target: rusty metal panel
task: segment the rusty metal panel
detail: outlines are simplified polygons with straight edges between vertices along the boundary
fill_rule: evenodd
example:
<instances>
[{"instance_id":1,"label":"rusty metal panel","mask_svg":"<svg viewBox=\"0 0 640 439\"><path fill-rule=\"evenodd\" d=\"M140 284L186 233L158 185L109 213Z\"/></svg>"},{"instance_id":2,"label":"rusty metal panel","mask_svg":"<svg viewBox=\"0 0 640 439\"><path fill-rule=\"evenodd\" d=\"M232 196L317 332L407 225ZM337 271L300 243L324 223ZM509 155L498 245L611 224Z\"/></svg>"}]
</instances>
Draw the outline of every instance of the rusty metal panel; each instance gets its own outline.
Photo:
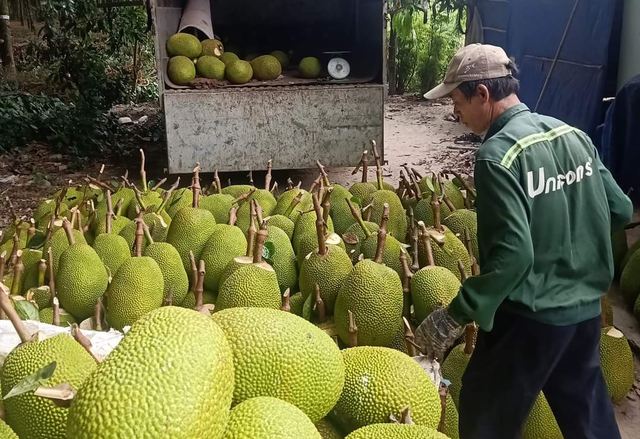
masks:
<instances>
[{"instance_id":1,"label":"rusty metal panel","mask_svg":"<svg viewBox=\"0 0 640 439\"><path fill-rule=\"evenodd\" d=\"M383 147L383 84L369 84L356 86L336 85L300 87L290 87L279 89L229 89L198 91L165 91L163 96L166 122L169 173L190 173L198 161L204 172L212 172L217 168L221 171L265 170L268 159L272 159L274 169L301 169L314 167L317 158L327 166L355 166L372 139Z\"/></svg>"}]
</instances>

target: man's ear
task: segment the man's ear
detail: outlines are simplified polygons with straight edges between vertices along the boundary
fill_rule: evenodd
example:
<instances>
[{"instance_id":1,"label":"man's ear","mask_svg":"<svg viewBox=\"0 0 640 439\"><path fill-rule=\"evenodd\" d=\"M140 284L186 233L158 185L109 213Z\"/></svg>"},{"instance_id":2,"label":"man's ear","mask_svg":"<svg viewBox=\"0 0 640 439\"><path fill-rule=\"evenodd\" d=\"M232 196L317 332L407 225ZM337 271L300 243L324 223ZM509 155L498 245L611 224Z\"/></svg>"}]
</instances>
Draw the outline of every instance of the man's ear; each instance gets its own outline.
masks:
<instances>
[{"instance_id":1,"label":"man's ear","mask_svg":"<svg viewBox=\"0 0 640 439\"><path fill-rule=\"evenodd\" d=\"M488 102L490 98L490 94L488 88L483 84L481 84L477 86L477 88L476 93L478 98L484 103Z\"/></svg>"}]
</instances>

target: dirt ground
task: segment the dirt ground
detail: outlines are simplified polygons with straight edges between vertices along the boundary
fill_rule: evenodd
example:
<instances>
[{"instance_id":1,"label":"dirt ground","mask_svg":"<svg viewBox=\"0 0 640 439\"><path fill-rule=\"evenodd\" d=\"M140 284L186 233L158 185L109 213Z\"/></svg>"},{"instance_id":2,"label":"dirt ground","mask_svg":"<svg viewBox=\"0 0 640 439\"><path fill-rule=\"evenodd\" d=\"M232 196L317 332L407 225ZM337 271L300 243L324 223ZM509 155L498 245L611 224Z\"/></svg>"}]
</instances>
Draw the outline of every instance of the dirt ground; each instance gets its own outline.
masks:
<instances>
[{"instance_id":1,"label":"dirt ground","mask_svg":"<svg viewBox=\"0 0 640 439\"><path fill-rule=\"evenodd\" d=\"M385 155L384 178L396 185L403 164L413 167L425 175L431 171L454 170L470 176L473 166L474 150L478 145L465 127L452 120L450 103L445 100L431 103L416 97L391 97L386 106L385 135ZM102 163L94 163L81 169L74 168L70 159L64 155L51 153L46 146L37 144L0 157L0 229L6 226L12 215L3 199L9 196L18 216L28 218L36 205L69 181L80 182L88 175L97 176ZM640 362L636 356L636 384L625 400L615 406L616 414L623 439L637 439L640 426ZM139 135L132 126L132 143L146 151L148 179L158 180L166 176L164 172L166 153L160 141ZM614 310L615 326L629 338L637 356L640 356L640 329L636 320L623 303L614 286L610 292ZM114 162L106 163L103 181L119 177L128 169L131 182L137 182L140 160L138 154L132 153L130 157ZM284 188L287 177L291 177L294 182L302 181L303 187L308 187L317 175L315 170L287 172L274 172L274 179ZM117 115L130 116L134 121L146 114L151 120L158 117L157 107L149 105L133 109L125 107L116 109ZM360 175L351 175L352 169L328 169L331 180L336 183L347 185L360 179ZM235 184L247 181L247 175L235 173L220 176L224 183L230 177ZM640 238L640 227L628 234L630 242ZM261 181L264 177L264 172L255 172L254 181ZM212 176L203 174L203 187L211 181ZM375 179L375 169L370 169L370 180ZM181 178L182 186L188 184L189 178ZM168 182L173 182L176 176L171 176Z\"/></svg>"}]
</instances>

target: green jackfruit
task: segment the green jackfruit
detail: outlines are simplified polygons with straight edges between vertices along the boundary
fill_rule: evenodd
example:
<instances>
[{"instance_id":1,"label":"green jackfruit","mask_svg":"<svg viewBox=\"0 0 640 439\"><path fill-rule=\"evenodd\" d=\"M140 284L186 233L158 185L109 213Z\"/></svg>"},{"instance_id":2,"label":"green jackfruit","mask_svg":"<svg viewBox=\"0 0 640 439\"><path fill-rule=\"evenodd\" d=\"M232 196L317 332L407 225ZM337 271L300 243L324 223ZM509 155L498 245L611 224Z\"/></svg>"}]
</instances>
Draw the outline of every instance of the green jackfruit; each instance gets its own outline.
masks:
<instances>
[{"instance_id":1,"label":"green jackfruit","mask_svg":"<svg viewBox=\"0 0 640 439\"><path fill-rule=\"evenodd\" d=\"M40 322L53 325L53 308L44 308L39 311L39 318ZM73 323L77 323L76 319L70 314L64 310L60 308L60 326L65 327L71 326Z\"/></svg>"},{"instance_id":2,"label":"green jackfruit","mask_svg":"<svg viewBox=\"0 0 640 439\"><path fill-rule=\"evenodd\" d=\"M544 394L540 392L525 423L522 434L522 439L564 439L556 420Z\"/></svg>"},{"instance_id":3,"label":"green jackfruit","mask_svg":"<svg viewBox=\"0 0 640 439\"><path fill-rule=\"evenodd\" d=\"M225 74L225 70L226 66L221 60L214 56L205 55L198 58L196 65L196 69L197 75L204 78L220 80L224 80Z\"/></svg>"},{"instance_id":4,"label":"green jackfruit","mask_svg":"<svg viewBox=\"0 0 640 439\"><path fill-rule=\"evenodd\" d=\"M92 246L96 253L100 258L107 269L110 276L113 276L124 262L131 258L131 250L126 240L121 236L112 233L108 234L104 233L96 237Z\"/></svg>"},{"instance_id":5,"label":"green jackfruit","mask_svg":"<svg viewBox=\"0 0 640 439\"><path fill-rule=\"evenodd\" d=\"M377 190L376 186L371 183L367 182L357 182L352 185L349 190L353 196L360 200L359 204L363 207L369 204L368 201L371 197Z\"/></svg>"},{"instance_id":6,"label":"green jackfruit","mask_svg":"<svg viewBox=\"0 0 640 439\"><path fill-rule=\"evenodd\" d=\"M231 349L222 330L212 320L197 311L171 306L154 310L140 318L122 340L78 391L70 410L67 434L69 438L101 438L132 437L169 437L173 439L220 439L225 431L234 388L233 358ZM96 413L109 419L108 423L96 422Z\"/></svg>"},{"instance_id":7,"label":"green jackfruit","mask_svg":"<svg viewBox=\"0 0 640 439\"><path fill-rule=\"evenodd\" d=\"M0 436L4 439L19 439L18 437L12 429L1 419L0 420Z\"/></svg>"},{"instance_id":8,"label":"green jackfruit","mask_svg":"<svg viewBox=\"0 0 640 439\"><path fill-rule=\"evenodd\" d=\"M21 380L41 369L55 360L56 368L51 378L47 381L46 386L55 386L62 383L68 383L74 388L78 390L96 368L96 363L83 347L67 334L60 334L53 337L28 343L17 347L5 359L1 374L2 397L6 396L13 387ZM34 439L66 439L67 420L69 409L58 407L50 400L35 396L31 391L3 401L7 422L19 437Z\"/></svg>"},{"instance_id":9,"label":"green jackfruit","mask_svg":"<svg viewBox=\"0 0 640 439\"><path fill-rule=\"evenodd\" d=\"M451 382L449 389L449 394L458 408L459 406L459 398L462 385L462 377L470 360L471 354L467 354L465 351L466 344L459 344L452 349L442 363L441 368L441 372L443 377Z\"/></svg>"},{"instance_id":10,"label":"green jackfruit","mask_svg":"<svg viewBox=\"0 0 640 439\"><path fill-rule=\"evenodd\" d=\"M52 248L53 263L54 273L57 273L59 268L59 261L62 254L69 246L69 242L65 230L61 228L54 232L48 245L45 244L43 251L43 255L48 255L48 248ZM77 244L87 244L83 234L79 231L73 230L74 239Z\"/></svg>"},{"instance_id":11,"label":"green jackfruit","mask_svg":"<svg viewBox=\"0 0 640 439\"><path fill-rule=\"evenodd\" d=\"M382 216L384 203L389 204L389 219L387 227L389 234L397 240L403 243L406 239L407 229L407 217L399 197L394 192L386 190L379 190L371 195L371 200L366 203L373 202L373 208L370 221L380 223Z\"/></svg>"},{"instance_id":12,"label":"green jackfruit","mask_svg":"<svg viewBox=\"0 0 640 439\"><path fill-rule=\"evenodd\" d=\"M215 313L212 318L224 331L233 350L236 379L236 386L234 392L234 405L252 398L262 396L276 397L294 405L304 412L313 422L317 422L325 416L337 402L343 389L344 377L344 363L339 349L331 337L322 330L306 320L287 312L262 308L234 308Z\"/></svg>"},{"instance_id":13,"label":"green jackfruit","mask_svg":"<svg viewBox=\"0 0 640 439\"><path fill-rule=\"evenodd\" d=\"M634 359L628 342L623 333L611 326L602 329L600 344L600 359L602 370L609 393L613 402L618 402L624 399L633 386L635 380Z\"/></svg>"},{"instance_id":14,"label":"green jackfruit","mask_svg":"<svg viewBox=\"0 0 640 439\"><path fill-rule=\"evenodd\" d=\"M276 57L269 55L262 55L251 61L251 66L253 70L255 78L262 81L268 81L277 79L281 74L282 70L282 66Z\"/></svg>"},{"instance_id":15,"label":"green jackfruit","mask_svg":"<svg viewBox=\"0 0 640 439\"><path fill-rule=\"evenodd\" d=\"M191 207L193 203L193 193L190 189L186 188L180 188L172 193L171 198L167 205L166 211L171 218L180 210L184 207Z\"/></svg>"},{"instance_id":16,"label":"green jackfruit","mask_svg":"<svg viewBox=\"0 0 640 439\"><path fill-rule=\"evenodd\" d=\"M337 246L331 245L326 245L327 252L323 255L319 254L317 249L313 252L306 256L300 271L300 289L305 298L315 293L315 284L318 284L320 291L320 295L325 305L325 309L328 315L332 315L341 288L353 270L353 266L349 257L344 250Z\"/></svg>"},{"instance_id":17,"label":"green jackfruit","mask_svg":"<svg viewBox=\"0 0 640 439\"><path fill-rule=\"evenodd\" d=\"M235 258L245 254L247 247L247 240L241 230L237 227L225 224L217 224L216 227L205 245L200 257L205 263L206 270L204 282L204 287L208 290L215 292L219 291L221 277L228 264Z\"/></svg>"},{"instance_id":18,"label":"green jackfruit","mask_svg":"<svg viewBox=\"0 0 640 439\"><path fill-rule=\"evenodd\" d=\"M197 58L202 53L202 44L196 36L185 33L177 33L168 38L166 45L167 53L170 57L182 56L191 59Z\"/></svg>"},{"instance_id":19,"label":"green jackfruit","mask_svg":"<svg viewBox=\"0 0 640 439\"><path fill-rule=\"evenodd\" d=\"M309 234L316 235L316 213L312 211L301 215L300 215L295 227L292 242L294 249L298 254L299 244L303 237ZM331 217L329 215L325 229L325 233L332 233L335 231Z\"/></svg>"},{"instance_id":20,"label":"green jackfruit","mask_svg":"<svg viewBox=\"0 0 640 439\"><path fill-rule=\"evenodd\" d=\"M277 227L268 224L268 235L267 242L271 242L275 249L274 253L271 257L272 266L276 273L281 292L283 292L287 289L294 290L298 284L298 273L296 261L296 256L289 238L285 232Z\"/></svg>"},{"instance_id":21,"label":"green jackfruit","mask_svg":"<svg viewBox=\"0 0 640 439\"><path fill-rule=\"evenodd\" d=\"M277 227L283 231L284 231L287 236L289 241L291 241L294 232L295 224L287 217L283 215L273 215L269 217L269 226Z\"/></svg>"},{"instance_id":22,"label":"green jackfruit","mask_svg":"<svg viewBox=\"0 0 640 439\"><path fill-rule=\"evenodd\" d=\"M289 57L284 51L277 50L270 53L270 55L274 57L278 60L282 67L282 69L284 69L288 67L290 62Z\"/></svg>"},{"instance_id":23,"label":"green jackfruit","mask_svg":"<svg viewBox=\"0 0 640 439\"><path fill-rule=\"evenodd\" d=\"M320 62L317 58L313 57L304 57L300 62L298 68L299 73L300 77L308 79L314 79L320 76L321 72L321 66Z\"/></svg>"},{"instance_id":24,"label":"green jackfruit","mask_svg":"<svg viewBox=\"0 0 640 439\"><path fill-rule=\"evenodd\" d=\"M298 268L301 269L304 261L308 255L318 249L318 244L317 237L310 233L309 235L303 236L299 244L296 259ZM326 236L325 242L329 246L337 246L341 248L346 252L346 247L340 236L335 233L331 233Z\"/></svg>"},{"instance_id":25,"label":"green jackfruit","mask_svg":"<svg viewBox=\"0 0 640 439\"><path fill-rule=\"evenodd\" d=\"M250 192L252 190L256 187L249 185L230 185L221 189L221 193L224 194L231 195L235 199L246 193Z\"/></svg>"},{"instance_id":26,"label":"green jackfruit","mask_svg":"<svg viewBox=\"0 0 640 439\"><path fill-rule=\"evenodd\" d=\"M229 422L223 439L254 439L267 438L290 439L321 439L320 435L313 424L305 414L293 405L279 399L270 397L257 397L245 401L232 409L229 418Z\"/></svg>"},{"instance_id":27,"label":"green jackfruit","mask_svg":"<svg viewBox=\"0 0 640 439\"><path fill-rule=\"evenodd\" d=\"M222 62L227 66L228 66L232 63L239 60L239 58L235 53L228 51L226 51L219 57Z\"/></svg>"},{"instance_id":28,"label":"green jackfruit","mask_svg":"<svg viewBox=\"0 0 640 439\"><path fill-rule=\"evenodd\" d=\"M173 216L168 232L166 241L174 246L180 255L186 272L189 274L191 269L191 265L189 257L190 251L193 251L196 261L198 261L203 250L216 225L215 220L211 212L203 209L190 207L184 207Z\"/></svg>"},{"instance_id":29,"label":"green jackfruit","mask_svg":"<svg viewBox=\"0 0 640 439\"><path fill-rule=\"evenodd\" d=\"M245 84L249 82L253 77L254 72L250 63L246 61L241 60L237 60L230 63L227 62L225 74L227 79L234 84ZM223 56L227 55L227 52Z\"/></svg>"},{"instance_id":30,"label":"green jackfruit","mask_svg":"<svg viewBox=\"0 0 640 439\"><path fill-rule=\"evenodd\" d=\"M354 348L349 348L342 351L346 369L344 387L339 400L332 412L332 416L340 420L350 430L356 429L372 424L389 422L389 416L394 414L399 420L405 407L410 406L412 420L417 425L434 428L438 426L442 409L438 391L430 377L414 359L398 351L384 347L359 346Z\"/></svg>"},{"instance_id":31,"label":"green jackfruit","mask_svg":"<svg viewBox=\"0 0 640 439\"><path fill-rule=\"evenodd\" d=\"M171 292L172 302L178 304L183 302L189 289L189 280L182 264L181 258L177 251L171 244L163 242L154 242L146 247L143 253L143 256L149 257L156 262L162 273L164 286L163 293L163 299L167 299Z\"/></svg>"},{"instance_id":32,"label":"green jackfruit","mask_svg":"<svg viewBox=\"0 0 640 439\"><path fill-rule=\"evenodd\" d=\"M409 266L412 264L412 259L410 254L406 250L405 245L392 236L386 236L386 240L383 252L383 258L382 263L397 272L399 276L403 274L403 269L400 257L401 252L405 251ZM366 259L374 259L377 250L378 238L377 232L364 240L361 245L360 250Z\"/></svg>"},{"instance_id":33,"label":"green jackfruit","mask_svg":"<svg viewBox=\"0 0 640 439\"><path fill-rule=\"evenodd\" d=\"M319 433L322 439L343 439L346 437L339 428L328 418L325 418L314 424Z\"/></svg>"},{"instance_id":34,"label":"green jackfruit","mask_svg":"<svg viewBox=\"0 0 640 439\"><path fill-rule=\"evenodd\" d=\"M168 63L167 72L169 78L175 85L188 85L196 76L196 69L192 60L184 56L176 56L169 59Z\"/></svg>"},{"instance_id":35,"label":"green jackfruit","mask_svg":"<svg viewBox=\"0 0 640 439\"><path fill-rule=\"evenodd\" d=\"M210 211L214 217L217 224L227 224L229 221L229 213L233 206L234 199L231 195L223 194L214 194L207 196L200 199L200 208Z\"/></svg>"},{"instance_id":36,"label":"green jackfruit","mask_svg":"<svg viewBox=\"0 0 640 439\"><path fill-rule=\"evenodd\" d=\"M119 216L112 220L111 226L111 230L113 234L120 234L120 232L133 222L125 216ZM95 225L92 230L93 230L94 236L98 236L102 234L106 233L106 219L96 220L93 224Z\"/></svg>"},{"instance_id":37,"label":"green jackfruit","mask_svg":"<svg viewBox=\"0 0 640 439\"><path fill-rule=\"evenodd\" d=\"M458 293L462 284L453 273L444 267L432 266L426 266L416 272L411 279L410 283L412 302L414 307L416 323L420 324L431 312L438 308L448 306L453 299Z\"/></svg>"},{"instance_id":38,"label":"green jackfruit","mask_svg":"<svg viewBox=\"0 0 640 439\"><path fill-rule=\"evenodd\" d=\"M477 235L477 215L475 211L464 209L460 209L452 213L443 220L442 224L448 228L464 243L465 237L465 229L467 229L471 238L471 249L474 257L478 262L479 258L479 251Z\"/></svg>"},{"instance_id":39,"label":"green jackfruit","mask_svg":"<svg viewBox=\"0 0 640 439\"><path fill-rule=\"evenodd\" d=\"M464 198L460 190L453 181L445 180L442 183L445 189L445 193L456 209L461 209L465 208L464 202ZM431 186L434 188L437 195L441 196L442 194L441 190L438 184L433 184L433 176L426 176L418 183L422 194L422 198L430 200L433 192L429 186L428 179L431 180ZM447 204L441 203L441 208L446 205ZM447 211L449 211L447 207Z\"/></svg>"},{"instance_id":40,"label":"green jackfruit","mask_svg":"<svg viewBox=\"0 0 640 439\"><path fill-rule=\"evenodd\" d=\"M237 269L226 278L220 285L218 296L216 303L216 310L222 310L235 307L262 307L276 309L281 308L281 294L276 273L271 266L264 262L257 264L247 264Z\"/></svg>"},{"instance_id":41,"label":"green jackfruit","mask_svg":"<svg viewBox=\"0 0 640 439\"><path fill-rule=\"evenodd\" d=\"M290 301L291 313L297 316L302 316L304 303L305 301L304 297L300 291L290 296Z\"/></svg>"},{"instance_id":42,"label":"green jackfruit","mask_svg":"<svg viewBox=\"0 0 640 439\"><path fill-rule=\"evenodd\" d=\"M462 242L446 227L442 226L441 230L429 229L427 233L431 243L435 264L448 269L461 281L461 275L458 266L458 260L462 260L467 276L471 276L471 262L468 251ZM419 239L419 261L421 266L428 265L426 246L423 239Z\"/></svg>"},{"instance_id":43,"label":"green jackfruit","mask_svg":"<svg viewBox=\"0 0 640 439\"><path fill-rule=\"evenodd\" d=\"M224 47L223 43L219 40L215 39L206 39L201 42L202 48L201 56L211 56L220 57L224 52Z\"/></svg>"},{"instance_id":44,"label":"green jackfruit","mask_svg":"<svg viewBox=\"0 0 640 439\"><path fill-rule=\"evenodd\" d=\"M337 184L332 185L333 189L330 196L331 207L330 212L334 224L335 232L341 235L345 233L352 224L356 223L356 218L354 218L348 205L346 199L351 199L353 195L344 187Z\"/></svg>"},{"instance_id":45,"label":"green jackfruit","mask_svg":"<svg viewBox=\"0 0 640 439\"><path fill-rule=\"evenodd\" d=\"M367 238L367 234L359 223L355 223L348 228L346 232L342 235L346 250L352 260L353 264L356 264L361 253L362 254L361 250L362 242ZM364 223L369 233L374 235L379 229L378 224L366 221Z\"/></svg>"},{"instance_id":46,"label":"green jackfruit","mask_svg":"<svg viewBox=\"0 0 640 439\"><path fill-rule=\"evenodd\" d=\"M345 439L449 439L449 437L439 432L433 428L415 425L395 424L374 424L363 427L348 435Z\"/></svg>"}]
</instances>

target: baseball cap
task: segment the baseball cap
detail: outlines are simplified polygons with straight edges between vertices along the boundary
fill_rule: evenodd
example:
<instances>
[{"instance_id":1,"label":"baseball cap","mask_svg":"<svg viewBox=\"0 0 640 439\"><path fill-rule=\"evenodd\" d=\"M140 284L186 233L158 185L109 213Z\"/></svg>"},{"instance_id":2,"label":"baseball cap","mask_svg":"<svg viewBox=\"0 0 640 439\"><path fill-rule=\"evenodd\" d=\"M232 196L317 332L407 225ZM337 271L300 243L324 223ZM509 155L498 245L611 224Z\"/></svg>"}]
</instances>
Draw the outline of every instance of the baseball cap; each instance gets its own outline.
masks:
<instances>
[{"instance_id":1,"label":"baseball cap","mask_svg":"<svg viewBox=\"0 0 640 439\"><path fill-rule=\"evenodd\" d=\"M443 83L429 91L423 96L427 99L435 99L445 97L462 83L468 81L497 78L511 75L511 71L508 67L510 60L506 53L501 47L486 44L475 43L466 46L458 50L451 61L447 70Z\"/></svg>"}]
</instances>

